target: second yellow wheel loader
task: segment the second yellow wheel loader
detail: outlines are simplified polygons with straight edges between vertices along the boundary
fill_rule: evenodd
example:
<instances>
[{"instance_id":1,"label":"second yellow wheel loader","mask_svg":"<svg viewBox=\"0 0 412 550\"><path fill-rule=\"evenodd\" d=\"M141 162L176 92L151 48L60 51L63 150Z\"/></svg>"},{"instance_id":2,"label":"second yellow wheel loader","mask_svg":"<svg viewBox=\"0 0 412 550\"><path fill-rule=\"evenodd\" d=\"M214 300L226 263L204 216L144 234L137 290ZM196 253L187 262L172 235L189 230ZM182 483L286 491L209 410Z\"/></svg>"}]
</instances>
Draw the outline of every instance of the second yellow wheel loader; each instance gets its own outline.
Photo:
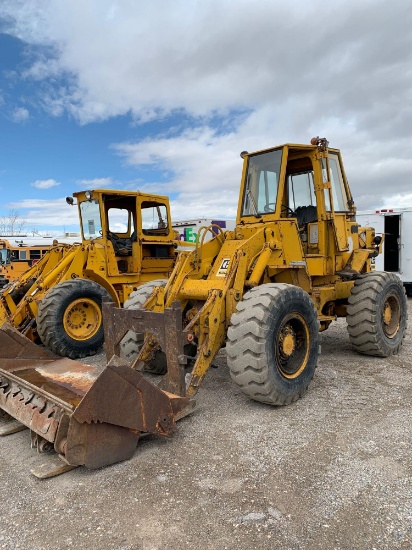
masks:
<instances>
[{"instance_id":1,"label":"second yellow wheel loader","mask_svg":"<svg viewBox=\"0 0 412 550\"><path fill-rule=\"evenodd\" d=\"M121 305L138 286L153 279L167 278L173 269L176 253L175 233L171 224L169 202L167 197L136 192L101 190L75 192L82 234L82 242L74 245L57 245L0 294L0 326L7 322L30 340L43 343L49 350L58 355L75 358L94 354L103 344L102 302L104 298L113 300L115 304ZM67 202L72 205L75 199L68 197Z\"/></svg>"},{"instance_id":2,"label":"second yellow wheel loader","mask_svg":"<svg viewBox=\"0 0 412 550\"><path fill-rule=\"evenodd\" d=\"M407 324L406 296L400 281L394 274L373 271L373 260L381 250L381 239L372 228L360 226L356 221L354 204L339 151L328 147L326 139L314 138L310 144L288 144L250 154L242 154L244 160L236 228L206 242L204 230L193 251L180 253L167 284L162 281L141 286L129 296L123 309L110 302L103 304L107 368L99 375L96 369L67 359L56 361L37 356L38 346L28 349L11 334L0 370L0 408L11 422L18 421L32 430L34 443L38 449L53 447L61 457L60 466L35 473L44 477L81 464L93 468L130 458L141 433L171 435L177 420L192 410L195 396L217 352L226 343L228 367L233 380L248 397L268 404L283 405L293 402L305 393L314 375L318 355L319 334L339 317L346 317L350 339L355 350L361 353L385 357L398 353L402 345ZM129 367L120 357L120 348L125 335L134 333L138 355ZM157 386L144 377L144 369L165 373Z\"/></svg>"}]
</instances>

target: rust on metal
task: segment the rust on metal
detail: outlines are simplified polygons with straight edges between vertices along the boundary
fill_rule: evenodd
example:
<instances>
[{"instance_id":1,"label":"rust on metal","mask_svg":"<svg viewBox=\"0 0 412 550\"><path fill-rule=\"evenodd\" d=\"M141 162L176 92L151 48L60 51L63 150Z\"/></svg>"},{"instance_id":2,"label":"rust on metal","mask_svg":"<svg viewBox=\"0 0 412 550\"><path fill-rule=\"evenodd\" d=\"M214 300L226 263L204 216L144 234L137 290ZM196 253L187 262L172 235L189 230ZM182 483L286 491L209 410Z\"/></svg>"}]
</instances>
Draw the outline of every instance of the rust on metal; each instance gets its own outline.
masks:
<instances>
[{"instance_id":1,"label":"rust on metal","mask_svg":"<svg viewBox=\"0 0 412 550\"><path fill-rule=\"evenodd\" d=\"M184 343L186 339L182 332L180 304L166 309L166 324L161 313L120 310L108 303L104 304L106 348L109 362L100 375L96 368L67 358L54 359L46 352L12 329L0 330L0 342L9 342L10 351L0 351L0 416L30 429L32 446L40 452L55 450L63 462L50 468L42 467L38 472L39 477L49 477L79 465L84 465L89 468L97 468L130 458L133 454L141 434L153 434L169 437L175 432L176 418L181 418L193 410L194 404L186 395ZM167 353L168 361L168 371L159 387L147 380L142 373L126 364L116 353L122 338L129 329L139 332L152 331Z\"/></svg>"},{"instance_id":2,"label":"rust on metal","mask_svg":"<svg viewBox=\"0 0 412 550\"><path fill-rule=\"evenodd\" d=\"M84 396L93 384L98 375L97 368L64 358L52 362L52 363L32 369L35 373L30 375L38 380L34 383L40 387L52 386L54 395L58 395L56 388L64 388L79 397ZM20 378L26 379L25 374L19 371Z\"/></svg>"},{"instance_id":3,"label":"rust on metal","mask_svg":"<svg viewBox=\"0 0 412 550\"><path fill-rule=\"evenodd\" d=\"M161 349L165 352L167 359L167 373L158 386L163 390L181 396L186 396L185 369L187 361L184 351L184 345L187 341L187 334L182 329L182 316L180 302L176 302L169 308L165 308L164 313L148 311L142 309L134 310L117 309L112 302L105 302L103 306L103 311L105 338L105 349L108 362L114 356L120 356L120 342L129 330L139 333L151 333L146 342L150 347L150 340L154 337ZM144 350L144 346L132 365L133 369L140 370L141 366L140 359Z\"/></svg>"},{"instance_id":4,"label":"rust on metal","mask_svg":"<svg viewBox=\"0 0 412 550\"><path fill-rule=\"evenodd\" d=\"M49 359L54 356L45 349L40 347L23 335L9 323L5 322L0 328L0 359L42 359L40 358Z\"/></svg>"},{"instance_id":5,"label":"rust on metal","mask_svg":"<svg viewBox=\"0 0 412 550\"><path fill-rule=\"evenodd\" d=\"M43 390L11 373L0 369L0 408L17 420L49 441L53 442L56 434L60 418L64 411L73 409L69 404L49 394Z\"/></svg>"}]
</instances>

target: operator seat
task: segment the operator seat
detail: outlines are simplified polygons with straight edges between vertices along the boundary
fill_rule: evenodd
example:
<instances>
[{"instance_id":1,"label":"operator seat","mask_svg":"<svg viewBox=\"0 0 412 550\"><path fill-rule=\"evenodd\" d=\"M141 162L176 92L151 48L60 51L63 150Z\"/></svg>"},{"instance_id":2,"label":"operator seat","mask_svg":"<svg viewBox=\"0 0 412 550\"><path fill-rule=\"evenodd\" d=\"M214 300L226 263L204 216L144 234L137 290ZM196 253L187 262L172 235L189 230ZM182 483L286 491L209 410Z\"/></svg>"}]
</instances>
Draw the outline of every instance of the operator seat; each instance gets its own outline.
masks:
<instances>
[{"instance_id":1,"label":"operator seat","mask_svg":"<svg viewBox=\"0 0 412 550\"><path fill-rule=\"evenodd\" d=\"M317 221L317 208L311 204L307 206L299 206L295 211L293 216L297 218L298 226L299 228L303 227L307 224Z\"/></svg>"}]
</instances>

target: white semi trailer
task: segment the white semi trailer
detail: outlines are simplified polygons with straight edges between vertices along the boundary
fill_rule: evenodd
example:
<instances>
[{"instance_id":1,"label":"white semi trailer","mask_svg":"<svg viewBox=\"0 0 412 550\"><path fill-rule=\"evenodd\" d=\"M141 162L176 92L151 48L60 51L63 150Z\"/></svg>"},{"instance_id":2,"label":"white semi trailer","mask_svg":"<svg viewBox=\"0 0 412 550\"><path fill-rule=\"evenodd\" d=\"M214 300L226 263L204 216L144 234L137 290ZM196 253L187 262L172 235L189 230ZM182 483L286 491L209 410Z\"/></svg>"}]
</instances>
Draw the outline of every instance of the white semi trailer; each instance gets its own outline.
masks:
<instances>
[{"instance_id":1,"label":"white semi trailer","mask_svg":"<svg viewBox=\"0 0 412 550\"><path fill-rule=\"evenodd\" d=\"M402 281L405 287L408 296L412 297L412 207L406 207L408 208L386 209L363 211L358 212L356 216L358 222L364 226L374 227L377 235L384 234L383 253L377 257L375 264L377 270L396 273Z\"/></svg>"}]
</instances>

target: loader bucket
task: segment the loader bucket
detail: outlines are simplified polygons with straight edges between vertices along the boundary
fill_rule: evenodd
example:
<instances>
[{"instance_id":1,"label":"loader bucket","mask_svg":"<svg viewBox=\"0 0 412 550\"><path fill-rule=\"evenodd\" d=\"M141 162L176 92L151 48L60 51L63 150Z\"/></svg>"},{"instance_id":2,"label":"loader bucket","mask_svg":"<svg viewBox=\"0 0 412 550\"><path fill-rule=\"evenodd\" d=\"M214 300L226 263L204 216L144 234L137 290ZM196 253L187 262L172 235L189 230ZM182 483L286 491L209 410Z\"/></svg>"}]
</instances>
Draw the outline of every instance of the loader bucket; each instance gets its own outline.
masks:
<instances>
[{"instance_id":1,"label":"loader bucket","mask_svg":"<svg viewBox=\"0 0 412 550\"><path fill-rule=\"evenodd\" d=\"M147 433L168 436L173 434L175 427L175 417L190 403L188 398L163 391L143 377L141 373L122 363L117 357L113 357L101 374L98 368L65 358L55 360L45 351L23 337L9 325L0 331L0 411L18 421L32 431L32 442L40 451L54 449L65 463L72 467L81 465L94 469L131 458L141 434Z\"/></svg>"}]
</instances>

